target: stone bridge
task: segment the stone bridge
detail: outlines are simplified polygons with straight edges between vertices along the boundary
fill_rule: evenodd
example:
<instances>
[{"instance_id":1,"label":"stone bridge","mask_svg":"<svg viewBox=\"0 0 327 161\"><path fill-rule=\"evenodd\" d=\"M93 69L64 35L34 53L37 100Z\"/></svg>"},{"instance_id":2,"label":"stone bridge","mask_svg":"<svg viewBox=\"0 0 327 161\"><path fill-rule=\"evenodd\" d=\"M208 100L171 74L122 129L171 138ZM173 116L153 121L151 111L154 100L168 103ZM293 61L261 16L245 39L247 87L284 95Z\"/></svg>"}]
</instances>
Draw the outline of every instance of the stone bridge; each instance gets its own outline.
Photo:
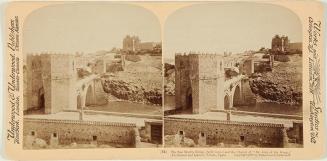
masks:
<instances>
[{"instance_id":1,"label":"stone bridge","mask_svg":"<svg viewBox=\"0 0 327 161\"><path fill-rule=\"evenodd\" d=\"M235 106L240 105L242 105L244 102L243 92L245 92L242 89L242 81L247 77L244 75L239 75L237 76L232 78L225 81L224 88L224 96L221 97L224 97L224 109L230 109Z\"/></svg>"},{"instance_id":2,"label":"stone bridge","mask_svg":"<svg viewBox=\"0 0 327 161\"><path fill-rule=\"evenodd\" d=\"M243 74L244 70L247 70L247 64L244 65L241 61L215 54L190 54L188 55L176 55L175 60L175 68L176 72L175 77L175 91L176 109L189 110L194 114L207 112L213 109L229 109L236 105L240 105L246 101L245 93L250 91L243 89L243 84L247 82L247 76ZM228 75L229 72L233 74Z\"/></svg>"},{"instance_id":3,"label":"stone bridge","mask_svg":"<svg viewBox=\"0 0 327 161\"><path fill-rule=\"evenodd\" d=\"M103 86L100 77L101 76L97 74L93 74L79 80L77 80L75 88L76 90L76 97L75 99L77 104L71 109L74 110L81 110L86 108L84 107L95 105L100 105L107 104L107 96L103 89Z\"/></svg>"},{"instance_id":4,"label":"stone bridge","mask_svg":"<svg viewBox=\"0 0 327 161\"><path fill-rule=\"evenodd\" d=\"M94 60L94 67L91 68L93 74L83 77L85 78L78 78L78 65L82 64L74 54L65 54L43 53L41 54L36 54L28 55L26 59L26 64L24 64L24 112L25 114L38 112L36 113L52 114L67 110L76 110L86 106L103 104L106 103L106 95L103 89L99 75L105 73L105 64L103 59Z\"/></svg>"}]
</instances>

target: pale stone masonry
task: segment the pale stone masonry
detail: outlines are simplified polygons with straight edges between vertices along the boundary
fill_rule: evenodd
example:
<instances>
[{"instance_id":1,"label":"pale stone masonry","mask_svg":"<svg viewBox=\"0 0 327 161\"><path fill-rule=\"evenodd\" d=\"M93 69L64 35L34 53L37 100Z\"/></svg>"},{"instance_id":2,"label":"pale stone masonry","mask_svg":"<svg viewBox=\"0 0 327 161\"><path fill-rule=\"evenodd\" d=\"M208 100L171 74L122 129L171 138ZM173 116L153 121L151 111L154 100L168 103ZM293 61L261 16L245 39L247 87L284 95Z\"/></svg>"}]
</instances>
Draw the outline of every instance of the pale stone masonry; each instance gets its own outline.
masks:
<instances>
[{"instance_id":1,"label":"pale stone masonry","mask_svg":"<svg viewBox=\"0 0 327 161\"><path fill-rule=\"evenodd\" d=\"M212 109L218 109L222 110L231 108L233 106L233 102L237 104L241 104L245 101L242 95L242 73L247 74L253 74L253 62L245 63L232 59L216 54L197 54L191 53L189 54L177 54L175 57L175 68L176 72L175 77L175 91L176 109L181 109L185 110L190 109L195 114L208 112ZM235 69L239 72L237 76L227 79L225 70ZM237 96L233 97L236 90Z\"/></svg>"},{"instance_id":2,"label":"pale stone masonry","mask_svg":"<svg viewBox=\"0 0 327 161\"><path fill-rule=\"evenodd\" d=\"M48 114L51 113L55 113L61 111L70 107L76 107L76 99L70 99L74 98L74 94L76 78L76 71L74 61L74 55L68 54L41 54L39 55L27 55L26 68L25 75L26 73L26 79L24 93L26 97L26 101L24 101L24 110L41 106L45 108L44 113Z\"/></svg>"}]
</instances>

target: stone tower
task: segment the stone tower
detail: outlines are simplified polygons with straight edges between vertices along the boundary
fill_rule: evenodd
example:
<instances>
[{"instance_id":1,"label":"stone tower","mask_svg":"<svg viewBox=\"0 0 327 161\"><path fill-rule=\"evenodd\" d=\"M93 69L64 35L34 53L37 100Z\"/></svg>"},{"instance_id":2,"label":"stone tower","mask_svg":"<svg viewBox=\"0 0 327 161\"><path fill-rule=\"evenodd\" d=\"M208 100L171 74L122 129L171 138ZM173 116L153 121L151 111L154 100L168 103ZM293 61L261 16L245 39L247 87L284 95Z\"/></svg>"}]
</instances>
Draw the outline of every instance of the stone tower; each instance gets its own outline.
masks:
<instances>
[{"instance_id":1,"label":"stone tower","mask_svg":"<svg viewBox=\"0 0 327 161\"><path fill-rule=\"evenodd\" d=\"M224 94L224 81L225 77L224 72L224 67L223 56L218 55L214 54L190 54L188 55L176 55L175 60L176 73L175 84L175 92L176 108L188 109L194 113L204 113L210 111L210 109L224 109L224 102L223 98Z\"/></svg>"},{"instance_id":2,"label":"stone tower","mask_svg":"<svg viewBox=\"0 0 327 161\"><path fill-rule=\"evenodd\" d=\"M185 55L180 54L176 54L175 59L175 96L176 108L185 109L189 108L192 109L192 107L187 107L188 104L189 106L191 102L186 102L187 93L192 94L190 80L189 75L190 65L189 60L189 56L184 54Z\"/></svg>"},{"instance_id":3,"label":"stone tower","mask_svg":"<svg viewBox=\"0 0 327 161\"><path fill-rule=\"evenodd\" d=\"M225 78L224 65L223 56L218 55L214 54L203 54L198 56L199 62L199 97L200 99L198 111L194 111L197 113L203 113L209 111L211 110L209 109L224 109L224 98L223 100L224 92L224 86Z\"/></svg>"},{"instance_id":4,"label":"stone tower","mask_svg":"<svg viewBox=\"0 0 327 161\"><path fill-rule=\"evenodd\" d=\"M27 55L26 72L27 81L23 84L26 86L26 91L25 95L27 96L26 102L24 110L35 109L40 109L46 114L54 113L59 112L65 109L76 109L76 94L75 90L76 76L75 64L74 59L74 55L66 54L43 54L39 55Z\"/></svg>"},{"instance_id":5,"label":"stone tower","mask_svg":"<svg viewBox=\"0 0 327 161\"><path fill-rule=\"evenodd\" d=\"M75 88L76 78L76 70L75 66L74 55L70 54L51 54L50 57L51 70L50 74L51 74L49 78L50 78L51 95L50 99L51 101L50 110L47 111L50 113L55 113L61 111L65 109L74 109L77 107L76 98L76 92Z\"/></svg>"}]
</instances>

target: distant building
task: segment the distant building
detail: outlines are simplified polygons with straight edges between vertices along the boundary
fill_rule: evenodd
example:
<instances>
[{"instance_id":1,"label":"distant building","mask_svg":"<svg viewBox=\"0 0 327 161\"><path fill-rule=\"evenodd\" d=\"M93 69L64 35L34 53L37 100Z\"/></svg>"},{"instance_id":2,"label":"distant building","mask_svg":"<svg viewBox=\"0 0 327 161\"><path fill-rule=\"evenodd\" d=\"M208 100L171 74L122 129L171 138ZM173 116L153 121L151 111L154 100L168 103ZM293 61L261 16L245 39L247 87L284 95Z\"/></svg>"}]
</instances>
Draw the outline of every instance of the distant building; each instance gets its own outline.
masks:
<instances>
[{"instance_id":1,"label":"distant building","mask_svg":"<svg viewBox=\"0 0 327 161\"><path fill-rule=\"evenodd\" d=\"M280 37L279 35L275 35L277 36L273 37L271 47L272 51L277 52L277 51L281 52L285 52L289 50L290 41L289 40L287 36L282 36Z\"/></svg>"},{"instance_id":2,"label":"distant building","mask_svg":"<svg viewBox=\"0 0 327 161\"><path fill-rule=\"evenodd\" d=\"M302 42L298 42L294 43L290 43L289 48L289 49L291 52L294 51L302 51Z\"/></svg>"},{"instance_id":3,"label":"distant building","mask_svg":"<svg viewBox=\"0 0 327 161\"><path fill-rule=\"evenodd\" d=\"M161 48L161 43L155 42L141 42L141 41L138 36L132 36L128 35L124 38L123 43L123 50L126 51L131 51L136 52L134 51L150 50L154 50L160 46Z\"/></svg>"},{"instance_id":4,"label":"distant building","mask_svg":"<svg viewBox=\"0 0 327 161\"><path fill-rule=\"evenodd\" d=\"M123 50L128 51L136 51L137 47L138 48L140 42L140 38L139 40L138 36L132 36L128 35L124 38L123 43Z\"/></svg>"},{"instance_id":5,"label":"distant building","mask_svg":"<svg viewBox=\"0 0 327 161\"><path fill-rule=\"evenodd\" d=\"M140 43L137 49L138 50L152 50L156 47L157 43L153 42L143 42L145 43Z\"/></svg>"}]
</instances>

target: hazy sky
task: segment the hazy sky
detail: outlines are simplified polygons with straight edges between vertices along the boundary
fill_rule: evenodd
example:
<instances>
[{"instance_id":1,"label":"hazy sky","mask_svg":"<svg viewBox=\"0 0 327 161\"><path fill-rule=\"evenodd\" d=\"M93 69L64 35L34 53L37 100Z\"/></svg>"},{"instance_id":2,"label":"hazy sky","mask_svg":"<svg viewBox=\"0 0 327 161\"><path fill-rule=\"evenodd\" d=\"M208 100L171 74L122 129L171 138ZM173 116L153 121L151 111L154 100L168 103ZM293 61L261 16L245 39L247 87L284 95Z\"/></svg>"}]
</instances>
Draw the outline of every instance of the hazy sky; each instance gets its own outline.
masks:
<instances>
[{"instance_id":1,"label":"hazy sky","mask_svg":"<svg viewBox=\"0 0 327 161\"><path fill-rule=\"evenodd\" d=\"M42 8L33 12L28 18L24 24L24 35L23 39L24 47L23 49L25 53L50 51L48 52L63 52L67 53L84 52L86 53L101 50L109 50L115 47L122 48L122 40L127 34L134 35L138 35L142 42L153 41L157 42L161 41L161 31L159 22L155 15L149 11L140 7L124 4L101 3L79 3L60 5L56 5Z\"/></svg>"},{"instance_id":2,"label":"hazy sky","mask_svg":"<svg viewBox=\"0 0 327 161\"><path fill-rule=\"evenodd\" d=\"M188 51L212 52L223 53L224 51L231 52L241 52L252 49L255 50L264 47L271 48L271 39L276 34L287 35L292 42L302 42L302 31L301 22L295 14L289 10L278 6L255 3L248 3L232 2L228 3L224 3L216 3L195 5L181 9L170 15L166 21L164 35L164 57L168 58L172 58L176 52L190 52Z\"/></svg>"}]
</instances>

